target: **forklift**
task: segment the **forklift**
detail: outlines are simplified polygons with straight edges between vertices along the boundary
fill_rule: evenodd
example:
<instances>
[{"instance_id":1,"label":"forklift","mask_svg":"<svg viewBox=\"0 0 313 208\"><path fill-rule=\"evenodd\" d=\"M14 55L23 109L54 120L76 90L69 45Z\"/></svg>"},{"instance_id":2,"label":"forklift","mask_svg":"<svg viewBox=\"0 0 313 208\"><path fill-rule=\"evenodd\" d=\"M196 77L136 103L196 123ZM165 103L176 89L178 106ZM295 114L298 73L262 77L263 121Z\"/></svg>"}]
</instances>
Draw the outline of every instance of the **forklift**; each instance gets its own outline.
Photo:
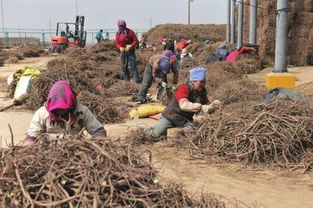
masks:
<instances>
[{"instance_id":1,"label":"forklift","mask_svg":"<svg viewBox=\"0 0 313 208\"><path fill-rule=\"evenodd\" d=\"M87 32L85 30L84 32L84 27L85 17L83 16L76 16L76 20L75 23L65 22L58 22L57 25L56 31L56 35L51 38L51 50L54 54L54 52L61 53L65 51L68 47L81 47L81 48L85 47L86 43ZM70 29L73 29L74 27L74 32Z\"/></svg>"}]
</instances>

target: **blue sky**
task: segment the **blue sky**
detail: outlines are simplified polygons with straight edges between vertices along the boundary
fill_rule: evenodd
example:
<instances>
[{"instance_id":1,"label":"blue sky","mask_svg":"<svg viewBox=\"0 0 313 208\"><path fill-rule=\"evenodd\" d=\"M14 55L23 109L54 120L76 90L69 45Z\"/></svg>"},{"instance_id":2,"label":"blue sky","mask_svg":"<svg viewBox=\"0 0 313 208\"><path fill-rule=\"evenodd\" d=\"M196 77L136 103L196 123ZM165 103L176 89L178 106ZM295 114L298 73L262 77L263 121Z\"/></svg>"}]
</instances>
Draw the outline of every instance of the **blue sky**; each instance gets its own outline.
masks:
<instances>
[{"instance_id":1,"label":"blue sky","mask_svg":"<svg viewBox=\"0 0 313 208\"><path fill-rule=\"evenodd\" d=\"M117 20L120 18L125 19L130 28L141 29L149 29L151 23L152 27L158 24L173 23L187 23L187 11L188 0L1 0L3 3L3 8L4 26L7 28L44 28L55 27L57 21L74 22L77 9L79 15L84 15L86 19L86 29L97 29L101 28L108 29L115 29ZM191 4L191 24L222 24L226 23L226 14L227 0L194 0ZM2 27L2 20L1 18L0 27Z\"/></svg>"}]
</instances>

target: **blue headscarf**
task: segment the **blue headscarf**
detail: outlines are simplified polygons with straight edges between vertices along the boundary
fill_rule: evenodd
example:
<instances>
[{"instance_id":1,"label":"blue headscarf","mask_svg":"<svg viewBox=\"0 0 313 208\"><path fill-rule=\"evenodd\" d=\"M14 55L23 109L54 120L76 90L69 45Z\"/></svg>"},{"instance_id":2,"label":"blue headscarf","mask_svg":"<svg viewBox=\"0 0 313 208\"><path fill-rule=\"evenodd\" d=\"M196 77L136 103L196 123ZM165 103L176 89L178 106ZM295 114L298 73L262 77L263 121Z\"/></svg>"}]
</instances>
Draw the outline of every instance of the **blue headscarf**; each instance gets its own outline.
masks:
<instances>
[{"instance_id":1,"label":"blue headscarf","mask_svg":"<svg viewBox=\"0 0 313 208\"><path fill-rule=\"evenodd\" d=\"M201 67L196 67L198 68L191 69L190 72L190 76L189 81L205 81L206 79L206 69L205 69Z\"/></svg>"}]
</instances>

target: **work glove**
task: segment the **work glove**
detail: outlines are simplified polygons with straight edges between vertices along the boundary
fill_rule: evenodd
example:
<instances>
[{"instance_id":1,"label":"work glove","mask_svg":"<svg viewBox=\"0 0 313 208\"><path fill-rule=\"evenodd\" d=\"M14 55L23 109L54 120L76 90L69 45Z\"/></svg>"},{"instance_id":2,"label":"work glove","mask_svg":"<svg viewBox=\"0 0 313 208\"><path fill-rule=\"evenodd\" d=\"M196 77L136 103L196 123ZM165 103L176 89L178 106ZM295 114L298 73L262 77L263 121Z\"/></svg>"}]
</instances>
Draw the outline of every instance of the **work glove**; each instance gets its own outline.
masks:
<instances>
[{"instance_id":1,"label":"work glove","mask_svg":"<svg viewBox=\"0 0 313 208\"><path fill-rule=\"evenodd\" d=\"M120 47L119 51L120 49L120 52L124 52L125 50L125 48L124 47Z\"/></svg>"},{"instance_id":2,"label":"work glove","mask_svg":"<svg viewBox=\"0 0 313 208\"><path fill-rule=\"evenodd\" d=\"M167 87L167 83L166 82L162 82L162 84L161 84L163 88L166 88Z\"/></svg>"},{"instance_id":3,"label":"work glove","mask_svg":"<svg viewBox=\"0 0 313 208\"><path fill-rule=\"evenodd\" d=\"M125 51L129 51L131 49L131 45L126 45Z\"/></svg>"},{"instance_id":4,"label":"work glove","mask_svg":"<svg viewBox=\"0 0 313 208\"><path fill-rule=\"evenodd\" d=\"M214 112L216 110L220 108L221 106L221 102L218 100L216 100L211 103L212 104L206 105L202 105L201 107L201 111L205 113L209 113L209 114Z\"/></svg>"},{"instance_id":5,"label":"work glove","mask_svg":"<svg viewBox=\"0 0 313 208\"><path fill-rule=\"evenodd\" d=\"M175 84L172 85L172 90L175 91L177 90L177 85Z\"/></svg>"},{"instance_id":6,"label":"work glove","mask_svg":"<svg viewBox=\"0 0 313 208\"><path fill-rule=\"evenodd\" d=\"M221 105L221 101L217 100L215 100L210 104L215 110L220 108L222 104Z\"/></svg>"}]
</instances>

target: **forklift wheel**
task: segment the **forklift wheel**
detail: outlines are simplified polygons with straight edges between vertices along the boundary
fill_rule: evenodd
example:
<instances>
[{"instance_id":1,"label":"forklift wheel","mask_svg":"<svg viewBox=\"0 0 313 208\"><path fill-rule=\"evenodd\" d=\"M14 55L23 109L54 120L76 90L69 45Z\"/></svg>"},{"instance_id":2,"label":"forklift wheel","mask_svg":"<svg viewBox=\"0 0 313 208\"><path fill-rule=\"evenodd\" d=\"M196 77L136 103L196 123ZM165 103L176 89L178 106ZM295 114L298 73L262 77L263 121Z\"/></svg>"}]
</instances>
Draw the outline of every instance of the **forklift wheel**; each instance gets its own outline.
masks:
<instances>
[{"instance_id":1,"label":"forklift wheel","mask_svg":"<svg viewBox=\"0 0 313 208\"><path fill-rule=\"evenodd\" d=\"M67 45L65 44L61 44L56 47L56 51L57 53L61 53L65 51L67 47Z\"/></svg>"}]
</instances>

